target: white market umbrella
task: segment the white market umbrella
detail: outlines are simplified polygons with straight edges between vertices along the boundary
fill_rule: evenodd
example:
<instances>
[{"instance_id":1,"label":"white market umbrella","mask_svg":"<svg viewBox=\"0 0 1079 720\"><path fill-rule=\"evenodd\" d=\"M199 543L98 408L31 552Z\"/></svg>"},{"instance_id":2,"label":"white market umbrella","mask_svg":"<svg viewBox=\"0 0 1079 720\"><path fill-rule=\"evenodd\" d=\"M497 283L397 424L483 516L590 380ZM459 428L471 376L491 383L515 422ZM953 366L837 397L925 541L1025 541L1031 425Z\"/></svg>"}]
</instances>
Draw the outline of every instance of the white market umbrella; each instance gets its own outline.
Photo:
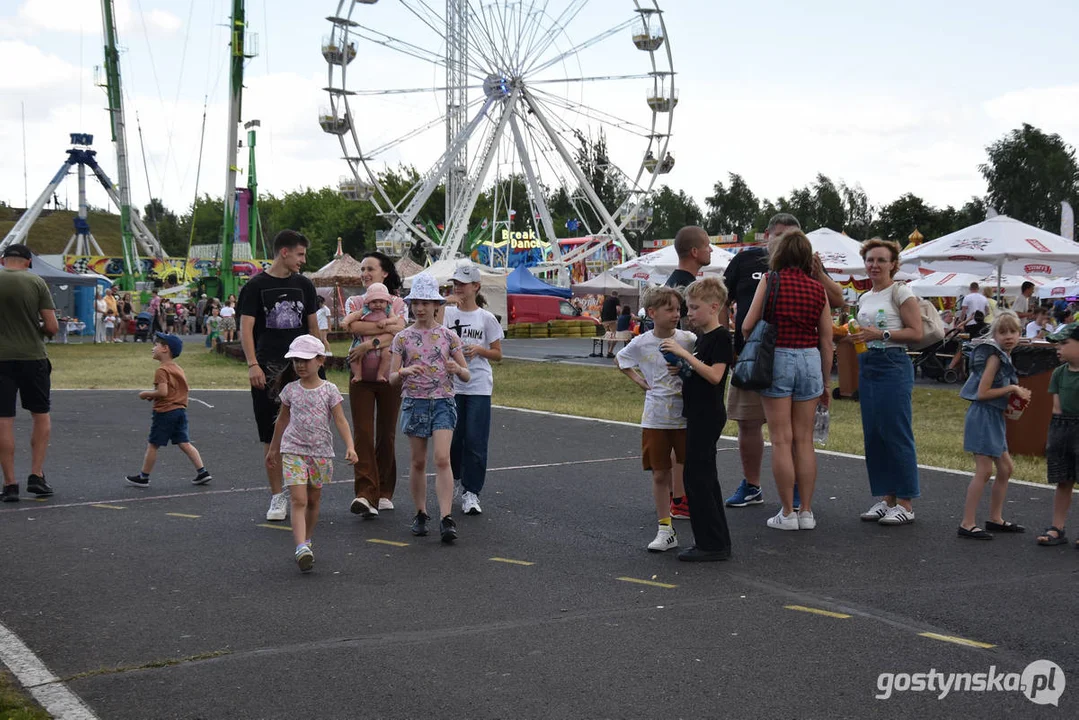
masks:
<instances>
[{"instance_id":1,"label":"white market umbrella","mask_svg":"<svg viewBox=\"0 0 1079 720\"><path fill-rule=\"evenodd\" d=\"M982 287L997 287L999 278L995 275L981 276L969 273L936 272L909 283L908 287L919 297L957 297L968 294L971 282L976 282ZM1001 275L999 279L1000 288L1006 296L1016 296L1020 293L1022 285L1026 282L1033 282L1036 288L1053 281L1043 277Z\"/></svg>"},{"instance_id":2,"label":"white market umbrella","mask_svg":"<svg viewBox=\"0 0 1079 720\"><path fill-rule=\"evenodd\" d=\"M1040 299L1058 299L1070 297L1079 296L1079 277L1069 277L1065 278L1057 278L1049 280L1035 290L1036 296Z\"/></svg>"},{"instance_id":3,"label":"white market umbrella","mask_svg":"<svg viewBox=\"0 0 1079 720\"><path fill-rule=\"evenodd\" d=\"M678 257L673 244L651 253L646 253L615 266L608 271L620 280L636 280L656 284L662 283L678 266ZM733 258L733 254L715 245L712 245L711 263L703 268L700 274L722 274Z\"/></svg>"},{"instance_id":4,"label":"white market umbrella","mask_svg":"<svg viewBox=\"0 0 1079 720\"><path fill-rule=\"evenodd\" d=\"M819 255L826 272L830 274L844 279L851 276L865 277L865 265L860 253L861 243L843 234L827 228L821 228L807 234L814 251Z\"/></svg>"},{"instance_id":5,"label":"white market umbrella","mask_svg":"<svg viewBox=\"0 0 1079 720\"><path fill-rule=\"evenodd\" d=\"M638 294L639 290L636 286L625 283L618 279L609 270L604 272L589 280L581 283L574 284L570 287L574 294L588 295L593 294L614 295Z\"/></svg>"},{"instance_id":6,"label":"white market umbrella","mask_svg":"<svg viewBox=\"0 0 1079 720\"><path fill-rule=\"evenodd\" d=\"M904 265L916 265L936 271L990 275L1030 275L1048 277L1057 277L1075 274L1079 269L1079 244L1054 234L1004 216L996 216L974 225L902 252L900 258Z\"/></svg>"}]
</instances>

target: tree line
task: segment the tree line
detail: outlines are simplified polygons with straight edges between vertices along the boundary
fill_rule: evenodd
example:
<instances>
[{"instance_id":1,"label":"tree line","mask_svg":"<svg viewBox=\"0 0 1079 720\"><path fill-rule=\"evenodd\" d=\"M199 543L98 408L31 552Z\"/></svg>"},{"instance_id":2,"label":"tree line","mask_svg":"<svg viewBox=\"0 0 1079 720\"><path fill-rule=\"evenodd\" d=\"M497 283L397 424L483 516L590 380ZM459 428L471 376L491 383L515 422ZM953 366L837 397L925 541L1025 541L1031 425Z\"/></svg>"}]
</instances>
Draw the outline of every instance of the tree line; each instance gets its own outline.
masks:
<instances>
[{"instance_id":1,"label":"tree line","mask_svg":"<svg viewBox=\"0 0 1079 720\"><path fill-rule=\"evenodd\" d=\"M848 184L819 173L813 182L772 200L756 196L740 174L734 173L715 183L702 208L692 196L663 184L651 197L652 223L645 231L630 234L630 240L640 248L647 240L671 238L684 225L702 225L711 234L734 234L750 238L763 231L769 218L777 212L793 213L808 231L826 226L859 239L880 236L904 243L916 228L928 241L983 220L989 209L1055 233L1060 231L1060 201L1069 201L1079 211L1079 168L1073 148L1056 135L1025 124L988 146L986 161L978 167L988 187L985 196L973 197L961 207L935 207L911 191L884 205L874 204L858 183ZM349 201L331 187L261 195L258 200L262 230L267 239L286 228L301 230L311 241L308 266L317 267L331 259L339 236L345 251L355 256L374 248L376 231L390 228L370 202ZM219 243L223 217L223 200L205 195L181 215L153 199L143 215L170 256L186 256L188 245ZM479 195L472 219L472 227L497 216L510 230L523 231L535 224L524 177L516 175L501 179ZM612 212L626 195L626 181L608 159L605 138L593 140L578 136L577 160L591 187ZM579 216L588 210L573 202L581 188L544 188L557 233L569 236L574 219L582 222L578 233L598 224L597 218ZM379 179L392 199L403 198L421 177L413 166L384 170ZM420 218L436 228L444 222L445 191L440 185L425 205Z\"/></svg>"}]
</instances>

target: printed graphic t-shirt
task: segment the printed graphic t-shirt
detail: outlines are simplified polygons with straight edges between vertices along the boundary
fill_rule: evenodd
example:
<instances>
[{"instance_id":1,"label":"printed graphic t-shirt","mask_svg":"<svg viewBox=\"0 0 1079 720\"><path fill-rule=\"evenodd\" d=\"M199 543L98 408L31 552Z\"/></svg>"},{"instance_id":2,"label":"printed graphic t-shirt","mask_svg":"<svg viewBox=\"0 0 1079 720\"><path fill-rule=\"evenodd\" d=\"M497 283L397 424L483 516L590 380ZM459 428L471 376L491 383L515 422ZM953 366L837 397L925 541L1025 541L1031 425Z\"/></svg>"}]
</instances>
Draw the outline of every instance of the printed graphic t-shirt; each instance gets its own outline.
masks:
<instances>
[{"instance_id":1,"label":"printed graphic t-shirt","mask_svg":"<svg viewBox=\"0 0 1079 720\"><path fill-rule=\"evenodd\" d=\"M402 381L402 397L417 399L435 399L452 398L454 394L453 378L446 369L445 361L452 359L452 355L463 348L462 340L451 330L443 326L426 329L418 328L414 325L398 333L392 341L392 352L401 357L401 368L418 366L421 371L404 377Z\"/></svg>"},{"instance_id":2,"label":"printed graphic t-shirt","mask_svg":"<svg viewBox=\"0 0 1079 720\"><path fill-rule=\"evenodd\" d=\"M620 369L636 368L651 388L646 392L641 424L642 428L661 429L678 429L686 426L683 414L682 381L678 375L669 375L667 362L660 349L661 340L655 336L653 331L648 331L635 338L615 356ZM675 330L674 338L683 347L691 351L697 338L692 332Z\"/></svg>"},{"instance_id":3,"label":"printed graphic t-shirt","mask_svg":"<svg viewBox=\"0 0 1079 720\"><path fill-rule=\"evenodd\" d=\"M314 285L309 279L298 273L285 278L277 278L264 271L254 276L241 290L239 301L240 316L250 316L254 318L254 336L257 360L261 363L281 364L290 344L295 338L308 332L308 317L317 311L317 295Z\"/></svg>"},{"instance_id":4,"label":"printed graphic t-shirt","mask_svg":"<svg viewBox=\"0 0 1079 720\"><path fill-rule=\"evenodd\" d=\"M760 281L769 271L769 262L767 250L762 248L749 248L737 253L724 272L724 281L732 300L736 306L734 340L735 351L740 353L746 343L742 333L743 322L750 308Z\"/></svg>"},{"instance_id":5,"label":"printed graphic t-shirt","mask_svg":"<svg viewBox=\"0 0 1079 720\"><path fill-rule=\"evenodd\" d=\"M333 383L324 380L321 385L313 389L304 388L299 380L286 384L279 396L281 403L289 408L290 416L289 423L282 436L281 452L298 455L316 457L334 457L332 429L334 425L332 417L333 409L343 401L341 393Z\"/></svg>"},{"instance_id":6,"label":"printed graphic t-shirt","mask_svg":"<svg viewBox=\"0 0 1079 720\"><path fill-rule=\"evenodd\" d=\"M457 334L464 346L475 345L489 349L492 343L501 340L504 335L500 324L493 314L482 308L468 312L462 311L453 306L447 306L444 311L444 325ZM467 384L454 376L453 381L455 393L469 395L491 395L493 391L493 375L490 363L486 358L477 355L467 360L471 377Z\"/></svg>"}]
</instances>

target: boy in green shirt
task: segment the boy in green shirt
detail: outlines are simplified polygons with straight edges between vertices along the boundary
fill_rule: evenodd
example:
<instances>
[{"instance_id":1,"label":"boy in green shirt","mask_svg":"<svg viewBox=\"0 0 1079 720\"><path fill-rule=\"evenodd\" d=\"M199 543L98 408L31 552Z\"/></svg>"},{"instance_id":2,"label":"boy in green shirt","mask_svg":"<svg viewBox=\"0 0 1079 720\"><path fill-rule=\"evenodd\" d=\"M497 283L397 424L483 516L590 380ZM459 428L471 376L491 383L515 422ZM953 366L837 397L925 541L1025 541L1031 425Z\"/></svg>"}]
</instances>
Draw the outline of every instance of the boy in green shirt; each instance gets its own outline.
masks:
<instances>
[{"instance_id":1,"label":"boy in green shirt","mask_svg":"<svg viewBox=\"0 0 1079 720\"><path fill-rule=\"evenodd\" d=\"M1048 482L1057 486L1054 498L1052 525L1037 540L1038 545L1049 546L1066 544L1065 524L1079 467L1079 324L1070 323L1048 337L1049 341L1058 343L1058 356L1064 363L1053 371L1048 391L1053 397L1053 414L1049 429L1046 453Z\"/></svg>"}]
</instances>

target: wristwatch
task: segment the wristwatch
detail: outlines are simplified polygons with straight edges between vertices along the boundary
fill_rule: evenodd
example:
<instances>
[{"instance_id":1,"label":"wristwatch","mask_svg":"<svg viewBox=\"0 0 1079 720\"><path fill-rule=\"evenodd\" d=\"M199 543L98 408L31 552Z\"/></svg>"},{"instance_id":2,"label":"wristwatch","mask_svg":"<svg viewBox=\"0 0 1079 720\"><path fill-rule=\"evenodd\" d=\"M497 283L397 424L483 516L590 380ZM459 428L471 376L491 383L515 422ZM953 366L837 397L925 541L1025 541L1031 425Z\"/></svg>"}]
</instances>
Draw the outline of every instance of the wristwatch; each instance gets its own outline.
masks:
<instances>
[{"instance_id":1,"label":"wristwatch","mask_svg":"<svg viewBox=\"0 0 1079 720\"><path fill-rule=\"evenodd\" d=\"M882 334L882 337L885 342L887 342L891 341L891 334L890 330L884 330Z\"/></svg>"}]
</instances>

